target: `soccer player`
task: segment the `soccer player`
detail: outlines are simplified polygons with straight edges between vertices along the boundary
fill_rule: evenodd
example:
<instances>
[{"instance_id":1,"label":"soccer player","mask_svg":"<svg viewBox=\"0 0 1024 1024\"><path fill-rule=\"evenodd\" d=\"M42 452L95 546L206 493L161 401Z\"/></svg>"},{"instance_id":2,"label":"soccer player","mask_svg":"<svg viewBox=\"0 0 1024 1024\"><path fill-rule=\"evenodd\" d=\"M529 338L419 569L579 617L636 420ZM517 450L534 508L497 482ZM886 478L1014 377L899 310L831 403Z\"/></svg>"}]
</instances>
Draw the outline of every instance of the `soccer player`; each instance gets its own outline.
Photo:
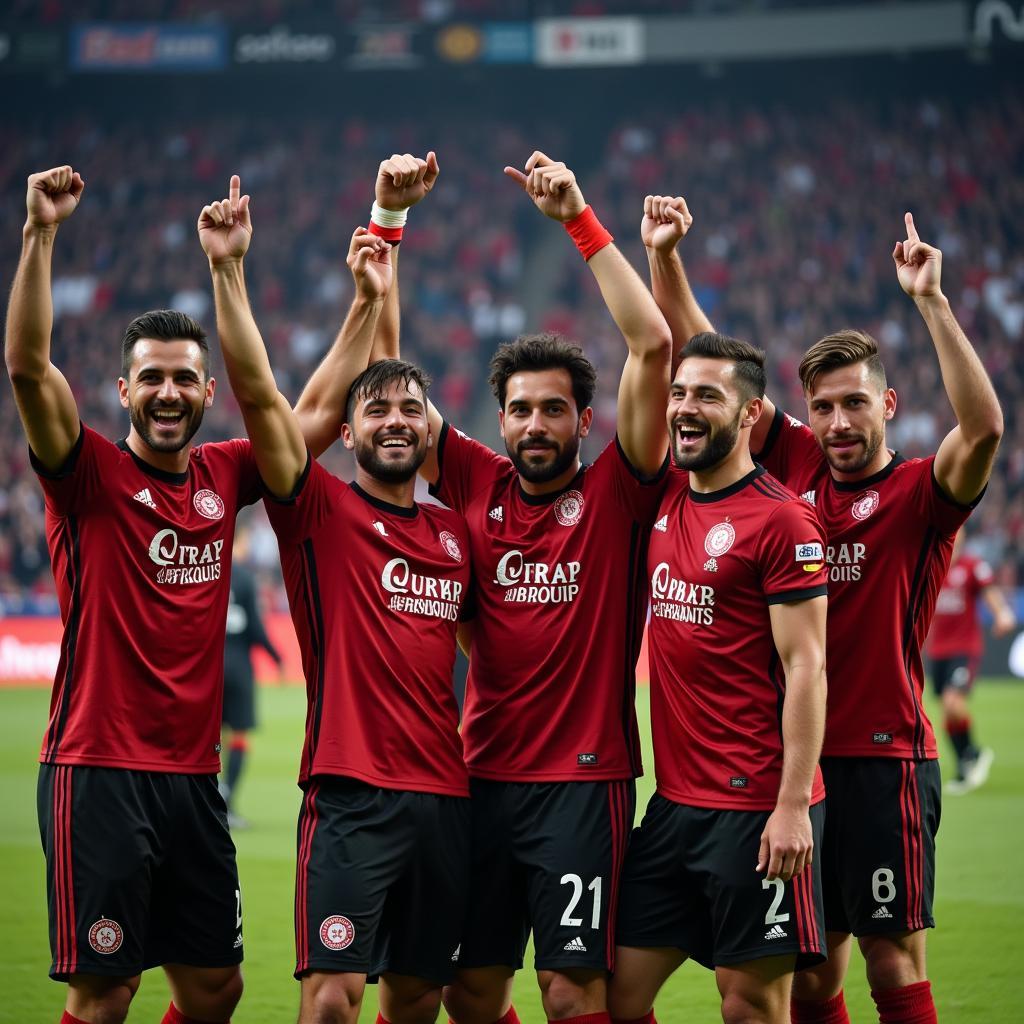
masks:
<instances>
[{"instance_id":1,"label":"soccer player","mask_svg":"<svg viewBox=\"0 0 1024 1024\"><path fill-rule=\"evenodd\" d=\"M426 404L426 378L415 366L395 360L379 361L357 377L350 387L341 438L357 459L356 481L350 486L330 474L308 453L299 420L277 389L263 343L247 302L242 261L252 237L248 201L234 175L228 199L204 207L198 230L210 264L225 362L267 491L267 511L278 538L289 602L303 658L309 704L299 780L304 794L299 820L296 900L297 978L301 979L301 1023L356 1022L368 976L380 979L381 1020L417 1024L434 1022L461 933L468 865L469 795L452 680L457 625L470 580L469 544L465 523L455 512L414 502L415 476L432 444ZM358 291L348 322L359 321L348 342L332 349L300 406L300 415L313 414L336 359L365 367L391 275L386 242L357 228L348 257Z\"/></svg>"},{"instance_id":2,"label":"soccer player","mask_svg":"<svg viewBox=\"0 0 1024 1024\"><path fill-rule=\"evenodd\" d=\"M248 827L248 822L237 814L235 800L247 758L249 746L249 733L256 725L256 687L252 658L252 648L262 647L275 662L280 673L284 661L269 637L259 609L256 580L245 561L248 553L249 531L239 523L235 533L224 654L224 705L222 715L227 761L220 785L221 793L226 803L229 827L234 830Z\"/></svg>"},{"instance_id":3,"label":"soccer player","mask_svg":"<svg viewBox=\"0 0 1024 1024\"><path fill-rule=\"evenodd\" d=\"M934 692L941 699L945 718L944 726L957 760L957 778L946 782L946 793L960 795L982 786L987 779L994 756L991 748L979 748L973 739L968 704L984 643L978 612L979 598L986 603L993 617L992 631L995 636L1007 636L1016 626L1016 616L995 581L988 563L963 549L965 533L961 529L955 540L950 567L937 598L935 614L925 649L930 659Z\"/></svg>"},{"instance_id":4,"label":"soccer player","mask_svg":"<svg viewBox=\"0 0 1024 1024\"><path fill-rule=\"evenodd\" d=\"M511 1005L511 984L533 928L538 982L548 1020L607 1023L606 975L612 964L617 886L634 808L634 777L641 772L634 706L635 668L646 612L645 549L664 481L667 446L664 425L670 334L652 298L587 205L570 169L537 151L522 169L505 169L544 214L564 224L590 267L629 350L618 389L618 436L589 466L581 462L580 446L590 427L596 374L579 347L556 335L529 336L500 347L490 368L507 458L455 430L430 406L431 430L438 440L420 469L438 498L467 517L477 604L462 732L473 801L472 871L469 883L470 915L459 953L459 979L445 991L445 1006L456 1024L509 1024L519 1019ZM403 154L381 164L372 229L398 233L405 208L422 197L437 175L436 162ZM397 304L383 325L384 345L397 347Z\"/></svg>"},{"instance_id":5,"label":"soccer player","mask_svg":"<svg viewBox=\"0 0 1024 1024\"><path fill-rule=\"evenodd\" d=\"M38 802L41 836L46 855L52 978L68 983L63 1024L123 1021L144 969L163 964L173 997L164 1023L228 1021L241 993L242 923L235 855L217 786L224 638L233 528L238 508L259 498L258 479L247 442L191 445L215 391L204 332L191 318L174 311L149 312L131 322L123 337L119 395L131 421L126 440L112 443L82 424L69 383L50 361L52 250L59 225L72 215L83 195L84 181L70 166L63 166L29 176L23 246L8 309L5 357L19 412L45 496L47 535L65 630L40 759Z\"/></svg>"},{"instance_id":6,"label":"soccer player","mask_svg":"<svg viewBox=\"0 0 1024 1024\"><path fill-rule=\"evenodd\" d=\"M715 971L725 1024L783 1024L787 1021L793 971L824 960L824 928L820 876L812 867L824 823L824 789L817 764L825 718L826 569L823 534L811 508L752 461L749 436L761 413L765 383L764 354L753 346L713 333L695 335L682 350L666 410L674 467L652 534L647 559L652 601L650 626L651 708L657 790L631 840L621 884L616 963L608 1002L615 1021L652 1022L656 994L669 975L690 956Z\"/></svg>"},{"instance_id":7,"label":"soccer player","mask_svg":"<svg viewBox=\"0 0 1024 1024\"><path fill-rule=\"evenodd\" d=\"M845 330L823 338L808 350L799 367L810 425L787 416L766 399L750 445L770 472L815 507L826 534L830 584L827 641L830 689L822 765L828 795L822 864L829 960L795 978L792 1017L797 1024L845 1024L848 1020L842 988L855 935L865 960L867 976L881 1020L889 1024L926 1024L937 1019L925 965L926 929L933 927L934 852L941 797L935 737L922 705L924 679L921 649L952 552L953 539L984 492L1003 430L1002 414L992 384L941 290L941 252L921 240L908 212L905 237L892 251L899 283L918 308L934 343L946 392L958 422L933 457L908 460L885 447L885 423L895 415L898 397L887 381L876 341L861 331ZM687 286L675 245L651 254L653 291L678 338L707 324ZM665 206L680 212L685 205L668 197L651 197Z\"/></svg>"}]
</instances>

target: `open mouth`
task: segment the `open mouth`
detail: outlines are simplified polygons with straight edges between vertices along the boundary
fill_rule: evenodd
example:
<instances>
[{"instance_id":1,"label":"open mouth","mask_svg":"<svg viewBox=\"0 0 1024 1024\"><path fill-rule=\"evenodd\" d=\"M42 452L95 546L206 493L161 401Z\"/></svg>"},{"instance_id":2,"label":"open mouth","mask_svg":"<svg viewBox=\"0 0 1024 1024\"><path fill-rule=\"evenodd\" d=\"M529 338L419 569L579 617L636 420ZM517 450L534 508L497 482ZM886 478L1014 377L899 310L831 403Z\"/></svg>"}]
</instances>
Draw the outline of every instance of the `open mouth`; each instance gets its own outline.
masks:
<instances>
[{"instance_id":1,"label":"open mouth","mask_svg":"<svg viewBox=\"0 0 1024 1024\"><path fill-rule=\"evenodd\" d=\"M160 430L171 431L175 429L184 421L186 414L185 410L178 408L172 409L154 409L150 411L150 417Z\"/></svg>"},{"instance_id":2,"label":"open mouth","mask_svg":"<svg viewBox=\"0 0 1024 1024\"><path fill-rule=\"evenodd\" d=\"M706 437L708 432L707 428L699 425L683 423L677 423L675 426L675 435L678 443L681 447L686 448L693 447L697 445Z\"/></svg>"},{"instance_id":3,"label":"open mouth","mask_svg":"<svg viewBox=\"0 0 1024 1024\"><path fill-rule=\"evenodd\" d=\"M377 443L378 447L388 450L397 449L402 450L412 448L412 441L407 435L390 435L378 440Z\"/></svg>"}]
</instances>

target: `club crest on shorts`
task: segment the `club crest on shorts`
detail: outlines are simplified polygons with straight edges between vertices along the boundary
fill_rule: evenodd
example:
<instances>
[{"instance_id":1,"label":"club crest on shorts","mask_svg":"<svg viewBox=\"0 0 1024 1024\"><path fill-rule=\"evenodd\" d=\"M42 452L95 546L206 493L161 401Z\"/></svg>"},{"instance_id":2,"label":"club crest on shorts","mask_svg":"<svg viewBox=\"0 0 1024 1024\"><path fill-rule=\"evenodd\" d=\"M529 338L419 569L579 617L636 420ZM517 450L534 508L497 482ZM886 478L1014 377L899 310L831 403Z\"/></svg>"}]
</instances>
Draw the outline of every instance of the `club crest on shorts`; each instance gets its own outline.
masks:
<instances>
[{"instance_id":1,"label":"club crest on shorts","mask_svg":"<svg viewBox=\"0 0 1024 1024\"><path fill-rule=\"evenodd\" d=\"M223 518L225 510L224 502L216 493L208 489L202 489L195 494L193 501L194 507L204 517L211 520L218 520Z\"/></svg>"},{"instance_id":2,"label":"club crest on shorts","mask_svg":"<svg viewBox=\"0 0 1024 1024\"><path fill-rule=\"evenodd\" d=\"M581 492L577 490L571 490L560 496L555 502L553 506L554 515L559 524L565 526L574 526L581 520L584 504L584 498Z\"/></svg>"},{"instance_id":3,"label":"club crest on shorts","mask_svg":"<svg viewBox=\"0 0 1024 1024\"><path fill-rule=\"evenodd\" d=\"M114 919L100 918L89 928L88 940L92 949L98 953L105 955L113 954L120 948L123 942L123 932L121 927Z\"/></svg>"},{"instance_id":4,"label":"club crest on shorts","mask_svg":"<svg viewBox=\"0 0 1024 1024\"><path fill-rule=\"evenodd\" d=\"M345 949L354 941L355 933L354 925L348 918L341 915L331 915L324 920L320 927L320 938L322 943L326 948L337 951Z\"/></svg>"},{"instance_id":5,"label":"club crest on shorts","mask_svg":"<svg viewBox=\"0 0 1024 1024\"><path fill-rule=\"evenodd\" d=\"M454 534L449 531L442 531L439 535L439 540L446 553L456 562L462 562L462 555L458 540Z\"/></svg>"},{"instance_id":6,"label":"club crest on shorts","mask_svg":"<svg viewBox=\"0 0 1024 1024\"><path fill-rule=\"evenodd\" d=\"M865 520L877 509L880 500L878 492L874 490L867 490L858 496L853 502L851 506L851 512L854 518L858 520Z\"/></svg>"},{"instance_id":7,"label":"club crest on shorts","mask_svg":"<svg viewBox=\"0 0 1024 1024\"><path fill-rule=\"evenodd\" d=\"M735 530L730 522L726 521L716 525L710 529L705 539L704 545L706 553L713 558L722 557L731 547L735 540Z\"/></svg>"}]
</instances>

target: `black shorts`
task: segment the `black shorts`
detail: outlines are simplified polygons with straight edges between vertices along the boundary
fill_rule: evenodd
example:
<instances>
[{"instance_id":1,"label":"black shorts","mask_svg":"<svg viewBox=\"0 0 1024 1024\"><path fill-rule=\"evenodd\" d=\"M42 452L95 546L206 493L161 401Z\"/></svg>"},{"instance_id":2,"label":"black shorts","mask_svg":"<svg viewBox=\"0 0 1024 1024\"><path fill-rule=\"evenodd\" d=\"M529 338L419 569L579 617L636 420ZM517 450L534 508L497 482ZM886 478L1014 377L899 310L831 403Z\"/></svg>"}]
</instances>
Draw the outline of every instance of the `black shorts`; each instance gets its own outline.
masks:
<instances>
[{"instance_id":1,"label":"black shorts","mask_svg":"<svg viewBox=\"0 0 1024 1024\"><path fill-rule=\"evenodd\" d=\"M941 659L931 659L931 674L933 691L937 697L941 697L945 689L949 688L968 695L972 691L977 669L977 659L967 654Z\"/></svg>"},{"instance_id":2,"label":"black shorts","mask_svg":"<svg viewBox=\"0 0 1024 1024\"><path fill-rule=\"evenodd\" d=\"M470 800L460 797L384 789L348 778L318 775L307 785L298 821L295 915L296 935L296 979L311 970L366 974L371 982L387 972L422 978L442 986L452 980L464 922L469 855Z\"/></svg>"},{"instance_id":3,"label":"black shorts","mask_svg":"<svg viewBox=\"0 0 1024 1024\"><path fill-rule=\"evenodd\" d=\"M228 830L225 807L214 776L149 772L100 767L40 765L37 798L40 833L46 857L52 979L65 982L71 974L130 977L159 964L176 963L205 967L226 967L242 961L242 915L235 849Z\"/></svg>"},{"instance_id":4,"label":"black shorts","mask_svg":"<svg viewBox=\"0 0 1024 1024\"><path fill-rule=\"evenodd\" d=\"M255 703L255 680L249 653L227 650L225 656L224 699L222 717L223 723L233 730L242 732L254 729L256 724Z\"/></svg>"},{"instance_id":5,"label":"black shorts","mask_svg":"<svg viewBox=\"0 0 1024 1024\"><path fill-rule=\"evenodd\" d=\"M833 757L820 760L826 788L827 813L822 864L827 930L863 935L918 930L935 926L932 912L935 872L935 837L939 826L941 807L941 784L938 760Z\"/></svg>"},{"instance_id":6,"label":"black shorts","mask_svg":"<svg viewBox=\"0 0 1024 1024\"><path fill-rule=\"evenodd\" d=\"M633 833L622 881L617 944L632 947L676 947L708 969L792 953L797 970L816 965L826 959L821 879L818 868L824 821L824 802L809 808L816 854L813 864L790 882L768 881L764 873L755 871L762 833L771 812L711 809L679 804L656 793L651 799L640 826Z\"/></svg>"},{"instance_id":7,"label":"black shorts","mask_svg":"<svg viewBox=\"0 0 1024 1024\"><path fill-rule=\"evenodd\" d=\"M614 932L619 880L635 806L634 781L530 783L501 782L472 779L472 863L469 915L458 967L471 968L504 965L520 969L532 927L537 970L576 968L610 970L614 959Z\"/></svg>"}]
</instances>

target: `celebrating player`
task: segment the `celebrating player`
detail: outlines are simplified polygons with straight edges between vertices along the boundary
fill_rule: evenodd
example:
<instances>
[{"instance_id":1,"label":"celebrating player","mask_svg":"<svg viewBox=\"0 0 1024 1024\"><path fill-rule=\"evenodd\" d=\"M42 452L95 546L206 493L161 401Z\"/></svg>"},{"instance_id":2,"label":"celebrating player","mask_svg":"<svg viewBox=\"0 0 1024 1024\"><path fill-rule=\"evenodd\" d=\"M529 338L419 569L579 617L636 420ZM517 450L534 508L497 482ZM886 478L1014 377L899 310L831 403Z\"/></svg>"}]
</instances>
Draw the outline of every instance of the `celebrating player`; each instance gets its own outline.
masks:
<instances>
[{"instance_id":1,"label":"celebrating player","mask_svg":"<svg viewBox=\"0 0 1024 1024\"><path fill-rule=\"evenodd\" d=\"M53 979L68 982L64 1023L124 1020L144 969L163 964L173 996L164 1023L228 1021L241 993L242 926L235 855L217 786L224 634L236 510L258 498L258 479L247 442L191 445L215 394L203 328L182 313L158 310L136 318L124 332L119 395L131 424L126 440L112 443L82 424L70 386L50 360L52 251L57 230L81 201L85 182L67 165L29 177L22 253L10 298L5 351L7 368L46 502L46 527L64 630L39 778L40 830L46 855Z\"/></svg>"},{"instance_id":2,"label":"celebrating player","mask_svg":"<svg viewBox=\"0 0 1024 1024\"><path fill-rule=\"evenodd\" d=\"M750 443L768 469L815 507L826 533L830 583L827 643L830 689L822 765L828 796L822 869L829 954L827 963L799 974L794 984L793 1020L801 1024L845 1024L848 1020L842 989L854 934L866 961L867 978L882 1021L926 1023L937 1019L925 965L926 929L933 926L934 851L941 796L935 737L922 705L923 673L921 650L957 532L982 496L1004 427L998 399L983 367L941 291L941 251L920 240L909 212L905 237L893 250L899 284L916 303L936 348L943 382L958 423L930 459L906 459L885 447L885 423L895 415L898 396L888 384L874 338L850 329L825 337L810 348L798 368L808 407L809 427L766 402ZM686 287L677 252L652 254L654 292L678 337L708 324Z\"/></svg>"},{"instance_id":3,"label":"celebrating player","mask_svg":"<svg viewBox=\"0 0 1024 1024\"><path fill-rule=\"evenodd\" d=\"M764 354L745 342L706 332L687 342L671 390L666 414L675 466L653 530L647 559L652 605L650 629L651 709L657 790L631 840L621 885L616 965L608 1000L613 1020L653 1022L654 997L669 975L690 956L715 971L726 1024L787 1023L793 970L824 960L824 928L820 876L812 867L824 824L823 785L817 763L824 726L826 582L823 535L812 509L752 461L749 434L760 415L765 383Z\"/></svg>"},{"instance_id":4,"label":"celebrating player","mask_svg":"<svg viewBox=\"0 0 1024 1024\"><path fill-rule=\"evenodd\" d=\"M537 152L522 170L505 168L544 214L565 224L591 269L629 349L619 388L617 437L589 467L581 464L580 445L591 426L595 373L579 347L555 335L530 336L501 347L492 362L491 380L508 457L500 456L454 429L430 406L431 432L440 439L420 468L436 496L468 518L477 604L463 731L473 802L472 870L469 887L470 916L460 950L458 981L445 991L445 1005L456 1024L509 1024L519 1019L511 1005L511 983L533 928L538 979L548 1019L606 1022L606 972L612 964L616 892L634 805L633 777L641 771L633 702L634 675L645 615L644 549L664 480L666 446L663 413L668 381L669 331L653 300L588 207L570 169ZM405 154L381 163L372 229L398 242L405 209L428 193L438 173L433 153L425 161ZM397 355L397 301L389 300L375 352Z\"/></svg>"},{"instance_id":5,"label":"celebrating player","mask_svg":"<svg viewBox=\"0 0 1024 1024\"><path fill-rule=\"evenodd\" d=\"M941 699L945 718L944 724L956 757L957 777L945 784L946 793L961 795L981 786L987 779L994 756L992 748L978 748L973 740L968 703L984 644L978 613L979 597L988 606L993 618L992 631L994 636L1005 636L1016 627L1016 616L994 580L992 570L985 561L964 550L964 531L960 530L955 540L950 567L937 598L935 614L925 649L930 659L934 692Z\"/></svg>"},{"instance_id":6,"label":"celebrating player","mask_svg":"<svg viewBox=\"0 0 1024 1024\"><path fill-rule=\"evenodd\" d=\"M307 452L299 419L279 392L246 296L242 262L252 236L248 202L234 176L227 199L204 207L198 230L210 263L225 362L268 491L267 511L279 540L289 602L302 653L309 703L300 778L304 796L299 818L296 902L297 976L302 982L300 1022L357 1021L367 976L381 976L381 1018L407 1024L434 1021L460 938L468 867L469 801L452 681L457 624L469 581L469 544L464 521L455 512L414 502L415 475L432 444L426 405L426 377L414 366L394 360L378 362L356 378L350 387L341 438L357 457L357 481L349 486L323 469ZM360 228L353 235L348 260L356 281L356 298L341 336L300 402L299 415L319 417L318 400L329 394L341 364L366 366L391 273L386 242Z\"/></svg>"}]
</instances>

